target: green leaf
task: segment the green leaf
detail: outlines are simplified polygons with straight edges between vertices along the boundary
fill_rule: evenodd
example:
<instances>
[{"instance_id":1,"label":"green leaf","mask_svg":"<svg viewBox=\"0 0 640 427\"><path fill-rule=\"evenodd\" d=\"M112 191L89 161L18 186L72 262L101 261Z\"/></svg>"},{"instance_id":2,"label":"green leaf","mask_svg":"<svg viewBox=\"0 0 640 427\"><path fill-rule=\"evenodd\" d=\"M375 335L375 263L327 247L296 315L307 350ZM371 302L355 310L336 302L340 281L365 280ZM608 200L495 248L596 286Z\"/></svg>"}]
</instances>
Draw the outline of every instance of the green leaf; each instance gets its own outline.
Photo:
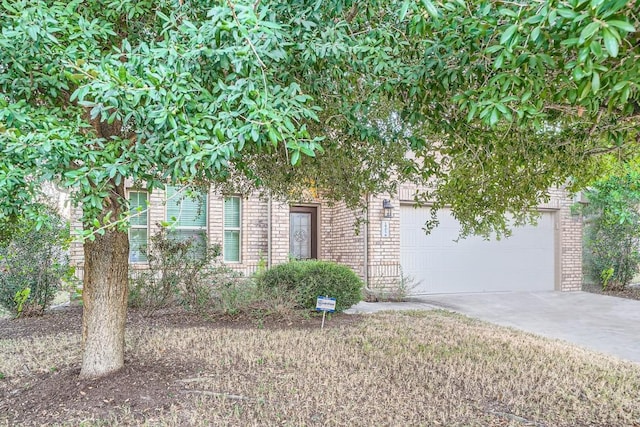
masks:
<instances>
[{"instance_id":1,"label":"green leaf","mask_svg":"<svg viewBox=\"0 0 640 427\"><path fill-rule=\"evenodd\" d=\"M422 5L424 6L429 14L432 18L438 18L439 16L439 12L438 10L432 2L431 0L421 0Z\"/></svg>"},{"instance_id":2,"label":"green leaf","mask_svg":"<svg viewBox=\"0 0 640 427\"><path fill-rule=\"evenodd\" d=\"M605 47L607 51L611 57L617 57L619 47L618 42L616 38L612 32L606 27L603 32L603 38Z\"/></svg>"},{"instance_id":3,"label":"green leaf","mask_svg":"<svg viewBox=\"0 0 640 427\"><path fill-rule=\"evenodd\" d=\"M300 159L300 151L296 150L295 152L294 150L291 156L291 165L295 166L296 165L297 165Z\"/></svg>"},{"instance_id":4,"label":"green leaf","mask_svg":"<svg viewBox=\"0 0 640 427\"><path fill-rule=\"evenodd\" d=\"M275 146L277 146L278 142L278 135L275 129L271 127L268 130L268 137L271 143Z\"/></svg>"},{"instance_id":5,"label":"green leaf","mask_svg":"<svg viewBox=\"0 0 640 427\"><path fill-rule=\"evenodd\" d=\"M601 25L597 22L592 22L585 27L584 27L580 34L579 41L578 43L581 45L583 44L589 39L599 30L600 26Z\"/></svg>"},{"instance_id":6,"label":"green leaf","mask_svg":"<svg viewBox=\"0 0 640 427\"><path fill-rule=\"evenodd\" d=\"M38 27L32 25L32 26L27 27L27 32L33 41L37 41L38 35Z\"/></svg>"},{"instance_id":7,"label":"green leaf","mask_svg":"<svg viewBox=\"0 0 640 427\"><path fill-rule=\"evenodd\" d=\"M517 24L513 24L507 28L502 35L500 39L500 43L501 45L505 45L513 36L518 29L518 25Z\"/></svg>"},{"instance_id":8,"label":"green leaf","mask_svg":"<svg viewBox=\"0 0 640 427\"><path fill-rule=\"evenodd\" d=\"M499 119L499 113L497 108L494 108L491 113L489 121L489 123L492 127L493 126L498 123Z\"/></svg>"},{"instance_id":9,"label":"green leaf","mask_svg":"<svg viewBox=\"0 0 640 427\"><path fill-rule=\"evenodd\" d=\"M510 9L505 8L501 8L497 11L500 15L509 17L513 18L517 17L517 13L514 11Z\"/></svg>"},{"instance_id":10,"label":"green leaf","mask_svg":"<svg viewBox=\"0 0 640 427\"><path fill-rule=\"evenodd\" d=\"M586 82L582 88L579 98L581 100L585 99L589 93L591 89L591 83L590 81L586 81Z\"/></svg>"},{"instance_id":11,"label":"green leaf","mask_svg":"<svg viewBox=\"0 0 640 427\"><path fill-rule=\"evenodd\" d=\"M625 87L629 85L629 82L627 81L623 81L618 83L612 88L612 91L617 92L621 90Z\"/></svg>"},{"instance_id":12,"label":"green leaf","mask_svg":"<svg viewBox=\"0 0 640 427\"><path fill-rule=\"evenodd\" d=\"M580 66L576 66L574 69L572 74L575 81L577 82L581 81L584 77L585 75L584 71Z\"/></svg>"},{"instance_id":13,"label":"green leaf","mask_svg":"<svg viewBox=\"0 0 640 427\"><path fill-rule=\"evenodd\" d=\"M610 26L614 27L627 32L634 32L636 31L634 26L628 22L619 20L612 20L610 21L606 21L606 23Z\"/></svg>"},{"instance_id":14,"label":"green leaf","mask_svg":"<svg viewBox=\"0 0 640 427\"><path fill-rule=\"evenodd\" d=\"M600 78L599 73L598 73L594 71L592 75L592 79L591 84L592 90L594 94L598 92L600 88Z\"/></svg>"},{"instance_id":15,"label":"green leaf","mask_svg":"<svg viewBox=\"0 0 640 427\"><path fill-rule=\"evenodd\" d=\"M535 27L531 33L531 39L535 41L537 41L540 35L541 30L540 27Z\"/></svg>"},{"instance_id":16,"label":"green leaf","mask_svg":"<svg viewBox=\"0 0 640 427\"><path fill-rule=\"evenodd\" d=\"M405 0L402 5L402 6L400 10L399 17L400 21L403 21L405 18L407 14L411 2Z\"/></svg>"},{"instance_id":17,"label":"green leaf","mask_svg":"<svg viewBox=\"0 0 640 427\"><path fill-rule=\"evenodd\" d=\"M577 14L574 10L567 8L559 7L557 10L558 15L559 15L565 18L571 19L576 18Z\"/></svg>"},{"instance_id":18,"label":"green leaf","mask_svg":"<svg viewBox=\"0 0 640 427\"><path fill-rule=\"evenodd\" d=\"M471 122L475 116L475 115L477 111L477 104L473 103L471 106L467 115L467 122Z\"/></svg>"}]
</instances>

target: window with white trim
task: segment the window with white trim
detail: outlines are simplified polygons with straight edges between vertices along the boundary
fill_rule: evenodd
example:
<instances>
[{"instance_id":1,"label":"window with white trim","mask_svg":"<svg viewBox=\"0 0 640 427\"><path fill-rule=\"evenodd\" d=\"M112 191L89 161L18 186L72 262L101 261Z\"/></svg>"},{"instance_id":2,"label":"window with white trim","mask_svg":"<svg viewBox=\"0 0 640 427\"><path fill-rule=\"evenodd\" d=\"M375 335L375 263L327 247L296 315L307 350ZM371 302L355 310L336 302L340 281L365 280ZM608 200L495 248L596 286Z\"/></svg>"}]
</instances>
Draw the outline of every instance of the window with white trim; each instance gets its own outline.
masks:
<instances>
[{"instance_id":1,"label":"window with white trim","mask_svg":"<svg viewBox=\"0 0 640 427\"><path fill-rule=\"evenodd\" d=\"M207 219L207 196L205 192L183 191L178 187L167 186L166 219L171 225L171 234L181 240L200 237L204 232L206 235Z\"/></svg>"},{"instance_id":2,"label":"window with white trim","mask_svg":"<svg viewBox=\"0 0 640 427\"><path fill-rule=\"evenodd\" d=\"M223 226L224 230L223 247L223 256L225 262L241 262L241 199L237 196L229 196L224 198L224 211Z\"/></svg>"},{"instance_id":3,"label":"window with white trim","mask_svg":"<svg viewBox=\"0 0 640 427\"><path fill-rule=\"evenodd\" d=\"M129 233L129 261L132 263L138 263L147 262L146 248L148 244L149 224L148 199L148 193L141 191L131 191L129 194L130 224Z\"/></svg>"}]
</instances>

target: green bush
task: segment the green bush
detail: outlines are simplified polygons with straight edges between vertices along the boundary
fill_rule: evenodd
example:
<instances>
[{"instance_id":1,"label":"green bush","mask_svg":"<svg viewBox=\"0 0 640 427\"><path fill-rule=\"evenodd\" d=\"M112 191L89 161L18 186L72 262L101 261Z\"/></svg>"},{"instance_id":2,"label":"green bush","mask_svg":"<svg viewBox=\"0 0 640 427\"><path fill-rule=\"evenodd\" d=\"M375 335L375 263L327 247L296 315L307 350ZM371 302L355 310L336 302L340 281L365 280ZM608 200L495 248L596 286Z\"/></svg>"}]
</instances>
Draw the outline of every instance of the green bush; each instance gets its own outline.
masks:
<instances>
[{"instance_id":1,"label":"green bush","mask_svg":"<svg viewBox=\"0 0 640 427\"><path fill-rule=\"evenodd\" d=\"M264 273L259 279L259 285L262 291L280 294L293 294L298 307L311 309L316 307L316 300L318 296L327 296L336 298L336 311L343 311L362 300L363 281L350 269L343 265L328 261L307 260L305 261L293 261L273 267Z\"/></svg>"},{"instance_id":2,"label":"green bush","mask_svg":"<svg viewBox=\"0 0 640 427\"><path fill-rule=\"evenodd\" d=\"M631 282L638 271L640 264L640 254L637 249L640 242L638 237L629 232L625 224L614 224L605 226L598 220L585 226L584 239L584 256L588 277L598 282L604 289L609 288L613 289L626 287Z\"/></svg>"},{"instance_id":3,"label":"green bush","mask_svg":"<svg viewBox=\"0 0 640 427\"><path fill-rule=\"evenodd\" d=\"M23 218L18 221L11 234L0 247L0 305L16 316L41 314L49 305L65 280L71 280L73 276L73 269L69 264L66 249L70 241L69 225L53 212L49 212L47 219L38 230L34 221Z\"/></svg>"},{"instance_id":4,"label":"green bush","mask_svg":"<svg viewBox=\"0 0 640 427\"><path fill-rule=\"evenodd\" d=\"M586 222L584 237L584 261L589 278L599 282L603 288L624 288L632 281L640 266L640 254L638 250L640 246L640 173L628 167L623 173L598 181L586 192L589 203L583 209Z\"/></svg>"}]
</instances>

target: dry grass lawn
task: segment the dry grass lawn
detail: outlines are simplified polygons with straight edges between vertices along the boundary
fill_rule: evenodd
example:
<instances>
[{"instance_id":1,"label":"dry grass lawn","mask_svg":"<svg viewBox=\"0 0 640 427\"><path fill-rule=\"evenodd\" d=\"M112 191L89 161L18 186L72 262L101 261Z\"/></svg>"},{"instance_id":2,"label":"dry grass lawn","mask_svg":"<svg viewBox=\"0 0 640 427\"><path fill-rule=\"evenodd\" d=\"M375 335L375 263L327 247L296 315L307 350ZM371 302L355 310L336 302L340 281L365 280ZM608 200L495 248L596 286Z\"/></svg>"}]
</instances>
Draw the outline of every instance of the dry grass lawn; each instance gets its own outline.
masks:
<instances>
[{"instance_id":1,"label":"dry grass lawn","mask_svg":"<svg viewBox=\"0 0 640 427\"><path fill-rule=\"evenodd\" d=\"M76 379L80 356L79 333L63 331L41 336L3 337L0 342L0 424L126 425L173 426L243 425L328 426L418 425L511 426L640 426L640 365L623 362L561 343L439 311L422 312L382 313L368 316L325 329L292 327L260 328L254 324L238 327L203 324L194 326L139 324L128 327L126 369L112 378L90 381Z\"/></svg>"}]
</instances>

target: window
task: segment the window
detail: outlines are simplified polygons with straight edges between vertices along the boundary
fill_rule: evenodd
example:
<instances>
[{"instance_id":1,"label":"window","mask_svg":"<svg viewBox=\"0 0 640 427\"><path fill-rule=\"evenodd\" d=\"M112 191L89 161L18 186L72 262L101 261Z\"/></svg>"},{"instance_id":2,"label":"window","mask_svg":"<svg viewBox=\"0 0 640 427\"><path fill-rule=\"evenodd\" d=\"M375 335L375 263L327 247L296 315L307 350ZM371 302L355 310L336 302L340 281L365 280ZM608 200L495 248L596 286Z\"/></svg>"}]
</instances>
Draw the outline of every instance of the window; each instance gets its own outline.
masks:
<instances>
[{"instance_id":1,"label":"window","mask_svg":"<svg viewBox=\"0 0 640 427\"><path fill-rule=\"evenodd\" d=\"M207 217L207 197L205 193L190 191L184 191L178 194L180 190L176 187L169 186L167 189L167 196L166 213L167 221L172 224L172 234L181 240L189 238L196 238L206 233Z\"/></svg>"},{"instance_id":2,"label":"window","mask_svg":"<svg viewBox=\"0 0 640 427\"><path fill-rule=\"evenodd\" d=\"M129 194L129 204L131 216L130 220L129 239L130 244L129 259L130 263L147 262L146 247L148 243L148 227L149 217L147 197L147 192L131 191Z\"/></svg>"},{"instance_id":3,"label":"window","mask_svg":"<svg viewBox=\"0 0 640 427\"><path fill-rule=\"evenodd\" d=\"M240 262L241 244L241 202L240 197L234 196L224 198L224 218L223 220L224 228L223 253L225 262Z\"/></svg>"}]
</instances>

